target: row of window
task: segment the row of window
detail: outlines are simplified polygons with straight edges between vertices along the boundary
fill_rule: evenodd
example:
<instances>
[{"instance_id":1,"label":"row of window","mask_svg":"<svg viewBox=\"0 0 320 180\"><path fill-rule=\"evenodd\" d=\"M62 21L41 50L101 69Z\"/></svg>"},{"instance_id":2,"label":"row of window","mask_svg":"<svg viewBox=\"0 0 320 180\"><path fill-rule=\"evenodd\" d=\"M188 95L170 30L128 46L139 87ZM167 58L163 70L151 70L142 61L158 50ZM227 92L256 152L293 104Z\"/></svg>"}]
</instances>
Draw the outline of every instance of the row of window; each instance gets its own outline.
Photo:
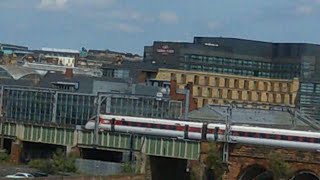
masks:
<instances>
[{"instance_id":1,"label":"row of window","mask_svg":"<svg viewBox=\"0 0 320 180\"><path fill-rule=\"evenodd\" d=\"M192 55L185 55L184 57L184 61L186 62L203 63L210 64L223 65L234 66L251 67L270 70L272 69L277 70L294 70L299 71L300 69L300 65L298 64L279 64L267 62L262 62L250 60L237 59L220 57L206 56L200 55L196 55L190 54Z\"/></svg>"},{"instance_id":2,"label":"row of window","mask_svg":"<svg viewBox=\"0 0 320 180\"><path fill-rule=\"evenodd\" d=\"M182 63L180 63L180 69L185 70L201 71L208 72L217 73L230 74L246 76L251 76L268 78L287 79L291 79L295 77L299 77L299 72L296 72L292 71L291 73L278 72L280 73L270 72L258 71L252 70L238 69L226 67L217 67L205 65L193 65Z\"/></svg>"},{"instance_id":3,"label":"row of window","mask_svg":"<svg viewBox=\"0 0 320 180\"><path fill-rule=\"evenodd\" d=\"M241 89L249 90L261 90L268 91L268 90L270 86L270 91L274 91L279 92L279 91L284 92L290 92L291 87L290 83L282 82L283 83L277 82L273 82L267 83L269 82L263 82L263 83L259 85L257 80L251 80L252 83L253 81L253 86L249 88L250 82L250 80L243 80L243 87L241 87ZM196 75L195 75L193 81L194 85L200 85L218 87L224 87L228 88L231 87L236 88L240 88L240 81L239 79L226 78L218 77L211 78L211 82L210 83L210 78L207 76L204 77L204 80L201 84L200 80L200 76ZM178 83L182 84L186 84L187 78L185 74L180 74L180 80ZM171 73L171 77L175 77L175 78L179 79L179 76L177 74ZM221 80L223 83L223 85L220 84Z\"/></svg>"},{"instance_id":4,"label":"row of window","mask_svg":"<svg viewBox=\"0 0 320 180\"><path fill-rule=\"evenodd\" d=\"M128 79L129 77L129 70L119 69L105 69L107 70L103 70L103 76L108 77L115 78L124 79Z\"/></svg>"},{"instance_id":5,"label":"row of window","mask_svg":"<svg viewBox=\"0 0 320 180\"><path fill-rule=\"evenodd\" d=\"M261 98L263 97L261 93L260 92L256 92L256 96L254 96L254 93L249 91L250 92L246 92L246 98L243 98L244 92L240 91L237 91L237 93L234 97L232 91L233 90L228 90L226 96L223 96L223 91L222 89L218 89L218 91L216 95L211 94L213 93L209 93L208 92L207 97L216 97L222 99L226 98L227 99L240 100L253 101L253 98L256 97L256 100L261 102L264 101L264 102L277 103L286 104L285 94L278 94L266 93L266 97L265 99ZM290 94L287 100L290 102L288 103L292 102L293 98L294 97ZM201 92L200 91L198 94L201 98L202 96ZM276 98L279 97L279 99ZM206 102L205 104L207 104Z\"/></svg>"},{"instance_id":6,"label":"row of window","mask_svg":"<svg viewBox=\"0 0 320 180\"><path fill-rule=\"evenodd\" d=\"M316 93L320 93L320 84L312 83L301 83L301 87L300 85L301 92Z\"/></svg>"}]
</instances>

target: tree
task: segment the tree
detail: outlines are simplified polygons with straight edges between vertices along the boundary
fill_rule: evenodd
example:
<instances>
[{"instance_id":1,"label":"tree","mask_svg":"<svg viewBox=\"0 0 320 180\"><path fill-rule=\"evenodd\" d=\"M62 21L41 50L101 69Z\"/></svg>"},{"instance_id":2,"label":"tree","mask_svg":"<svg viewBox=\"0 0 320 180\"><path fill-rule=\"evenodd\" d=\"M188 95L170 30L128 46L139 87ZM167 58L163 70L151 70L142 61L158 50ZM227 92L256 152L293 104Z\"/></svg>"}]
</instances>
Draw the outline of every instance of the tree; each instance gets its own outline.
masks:
<instances>
[{"instance_id":1,"label":"tree","mask_svg":"<svg viewBox=\"0 0 320 180\"><path fill-rule=\"evenodd\" d=\"M222 160L222 156L220 152L218 150L215 144L214 143L210 143L209 147L208 155L206 159L206 165L209 170L213 171L215 178L220 179L221 179L225 171L225 166Z\"/></svg>"},{"instance_id":2,"label":"tree","mask_svg":"<svg viewBox=\"0 0 320 180\"><path fill-rule=\"evenodd\" d=\"M277 152L273 152L269 154L268 159L268 163L270 170L272 173L273 174L273 178L278 180L279 179L287 179L291 177L292 173L292 171L290 165L286 162L285 161L282 154Z\"/></svg>"}]
</instances>

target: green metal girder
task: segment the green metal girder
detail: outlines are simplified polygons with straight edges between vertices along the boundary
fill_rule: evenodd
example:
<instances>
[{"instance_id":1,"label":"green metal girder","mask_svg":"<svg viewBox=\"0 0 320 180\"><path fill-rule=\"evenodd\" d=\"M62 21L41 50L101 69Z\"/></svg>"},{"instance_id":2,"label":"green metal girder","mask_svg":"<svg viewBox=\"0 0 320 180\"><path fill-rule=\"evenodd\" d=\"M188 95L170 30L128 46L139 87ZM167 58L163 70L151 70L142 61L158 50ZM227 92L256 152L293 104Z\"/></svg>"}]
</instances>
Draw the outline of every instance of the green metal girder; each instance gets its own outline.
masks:
<instances>
[{"instance_id":1,"label":"green metal girder","mask_svg":"<svg viewBox=\"0 0 320 180\"><path fill-rule=\"evenodd\" d=\"M37 126L31 125L24 125L24 134L22 139L20 140L35 142L45 143L63 145L73 145L74 135L74 131L73 129L69 129L52 127Z\"/></svg>"},{"instance_id":2,"label":"green metal girder","mask_svg":"<svg viewBox=\"0 0 320 180\"><path fill-rule=\"evenodd\" d=\"M4 134L6 136L14 136L12 137L16 136L16 124L12 123L3 123L4 128L3 126Z\"/></svg>"},{"instance_id":3,"label":"green metal girder","mask_svg":"<svg viewBox=\"0 0 320 180\"><path fill-rule=\"evenodd\" d=\"M121 149L130 150L131 148L131 144L130 142L132 138L132 141L132 150L137 151L141 150L142 142L142 136L136 135L132 135L132 137L131 136L130 134L117 133L109 132L100 132L98 135L98 146L106 148L110 148ZM81 132L82 134L82 139L80 140L81 144L86 145L90 145L94 144L94 138L93 140L94 132Z\"/></svg>"},{"instance_id":4,"label":"green metal girder","mask_svg":"<svg viewBox=\"0 0 320 180\"><path fill-rule=\"evenodd\" d=\"M139 135L132 135L124 133L106 132L99 132L98 137L98 146L104 148L110 149L125 150L141 151L149 155L195 160L199 159L200 153L200 142L167 138L155 137L151 137ZM94 143L94 131L78 131L75 133L76 130L56 127L48 127L36 125L19 125L12 123L4 123L4 135L14 137L19 136L17 131L21 131L24 133L20 135L20 140L33 142L63 145L78 145L73 141L76 140L79 144L91 147ZM78 137L73 137L78 134Z\"/></svg>"},{"instance_id":5,"label":"green metal girder","mask_svg":"<svg viewBox=\"0 0 320 180\"><path fill-rule=\"evenodd\" d=\"M191 159L195 160L199 159L200 153L200 143L195 141L191 141L174 139L165 138L151 137L146 137L146 148L145 153L149 155L168 157L187 159Z\"/></svg>"}]
</instances>

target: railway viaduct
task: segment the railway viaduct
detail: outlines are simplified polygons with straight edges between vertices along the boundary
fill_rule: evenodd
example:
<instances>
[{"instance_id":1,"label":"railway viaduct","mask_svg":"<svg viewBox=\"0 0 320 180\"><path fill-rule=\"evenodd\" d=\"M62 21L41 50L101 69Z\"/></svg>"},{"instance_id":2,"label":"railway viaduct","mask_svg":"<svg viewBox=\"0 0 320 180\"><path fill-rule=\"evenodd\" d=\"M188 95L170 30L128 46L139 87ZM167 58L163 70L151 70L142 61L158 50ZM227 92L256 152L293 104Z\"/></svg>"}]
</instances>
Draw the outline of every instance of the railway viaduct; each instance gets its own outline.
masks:
<instances>
[{"instance_id":1,"label":"railway viaduct","mask_svg":"<svg viewBox=\"0 0 320 180\"><path fill-rule=\"evenodd\" d=\"M137 156L143 157L140 164L141 172L146 174L146 179L184 179L180 176L187 174L185 170L189 168L194 171L198 179L206 179L205 163L209 148L209 142L192 141L188 140L127 134L104 132L98 133L98 144L94 144L93 132L84 131L51 126L27 124L20 124L9 122L3 124L4 136L6 140L11 139L11 158L12 162L19 162L22 153L27 144L32 143L42 144L46 146L59 146L66 147L67 151L74 150L77 152L84 148L91 149L97 148L103 150L113 151L132 152ZM254 146L242 144L229 144L228 163L228 171L224 176L224 180L253 180L259 174L268 169L268 156L270 152L278 152L282 154L287 162L289 163L293 173L293 180L320 180L320 152L306 151L295 149L276 148L267 146ZM221 150L223 146L221 142L215 145Z\"/></svg>"},{"instance_id":2,"label":"railway viaduct","mask_svg":"<svg viewBox=\"0 0 320 180\"><path fill-rule=\"evenodd\" d=\"M320 153L318 152L279 148L264 146L255 146L240 144L231 144L229 148L229 156L228 161L227 170L223 178L225 180L257 180L256 177L260 174L270 169L268 164L269 159L268 157L270 153L276 152L282 155L282 157L289 165L291 169L292 175L292 180L318 180L320 176ZM193 171L198 172L196 176L200 179L201 176L204 179L211 179L205 172L205 164L208 153L210 147L208 142L202 142L200 156L198 161L190 161L190 167L196 169ZM222 149L221 144L218 144L217 147L221 153Z\"/></svg>"}]
</instances>

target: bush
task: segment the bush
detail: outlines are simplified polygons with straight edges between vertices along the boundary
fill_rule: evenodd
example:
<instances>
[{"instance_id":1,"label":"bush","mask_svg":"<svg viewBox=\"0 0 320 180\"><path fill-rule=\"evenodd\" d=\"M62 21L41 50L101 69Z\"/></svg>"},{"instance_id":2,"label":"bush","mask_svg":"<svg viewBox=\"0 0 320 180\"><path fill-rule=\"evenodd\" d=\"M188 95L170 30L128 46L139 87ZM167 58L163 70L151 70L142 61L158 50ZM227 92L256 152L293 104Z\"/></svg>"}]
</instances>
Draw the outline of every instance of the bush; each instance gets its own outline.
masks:
<instances>
[{"instance_id":1,"label":"bush","mask_svg":"<svg viewBox=\"0 0 320 180\"><path fill-rule=\"evenodd\" d=\"M54 153L52 160L44 160L40 159L32 160L29 164L30 167L38 169L46 173L51 174L59 172L76 172L77 168L76 170L75 162L76 158L75 156L67 157L65 155L63 151L59 149L56 153Z\"/></svg>"},{"instance_id":2,"label":"bush","mask_svg":"<svg viewBox=\"0 0 320 180\"><path fill-rule=\"evenodd\" d=\"M274 179L276 179L289 178L292 174L292 170L289 164L286 162L285 161L282 154L281 153L273 152L274 153L270 153L268 159L268 164L273 175Z\"/></svg>"},{"instance_id":3,"label":"bush","mask_svg":"<svg viewBox=\"0 0 320 180\"><path fill-rule=\"evenodd\" d=\"M28 165L29 165L29 167L37 169L45 173L50 174L54 174L56 171L53 165L52 161L44 160L40 159L37 159L30 161Z\"/></svg>"},{"instance_id":4,"label":"bush","mask_svg":"<svg viewBox=\"0 0 320 180\"><path fill-rule=\"evenodd\" d=\"M208 155L206 159L206 165L208 169L213 171L214 175L217 179L221 179L225 171L225 166L222 160L222 155L218 150L215 144L214 143L210 143L210 148L208 152Z\"/></svg>"},{"instance_id":5,"label":"bush","mask_svg":"<svg viewBox=\"0 0 320 180\"><path fill-rule=\"evenodd\" d=\"M122 167L122 172L128 174L126 173L130 174L135 173L135 169L133 165L129 162L127 162L123 164Z\"/></svg>"},{"instance_id":6,"label":"bush","mask_svg":"<svg viewBox=\"0 0 320 180\"><path fill-rule=\"evenodd\" d=\"M0 161L1 163L6 162L9 160L9 155L5 152L0 152Z\"/></svg>"}]
</instances>

